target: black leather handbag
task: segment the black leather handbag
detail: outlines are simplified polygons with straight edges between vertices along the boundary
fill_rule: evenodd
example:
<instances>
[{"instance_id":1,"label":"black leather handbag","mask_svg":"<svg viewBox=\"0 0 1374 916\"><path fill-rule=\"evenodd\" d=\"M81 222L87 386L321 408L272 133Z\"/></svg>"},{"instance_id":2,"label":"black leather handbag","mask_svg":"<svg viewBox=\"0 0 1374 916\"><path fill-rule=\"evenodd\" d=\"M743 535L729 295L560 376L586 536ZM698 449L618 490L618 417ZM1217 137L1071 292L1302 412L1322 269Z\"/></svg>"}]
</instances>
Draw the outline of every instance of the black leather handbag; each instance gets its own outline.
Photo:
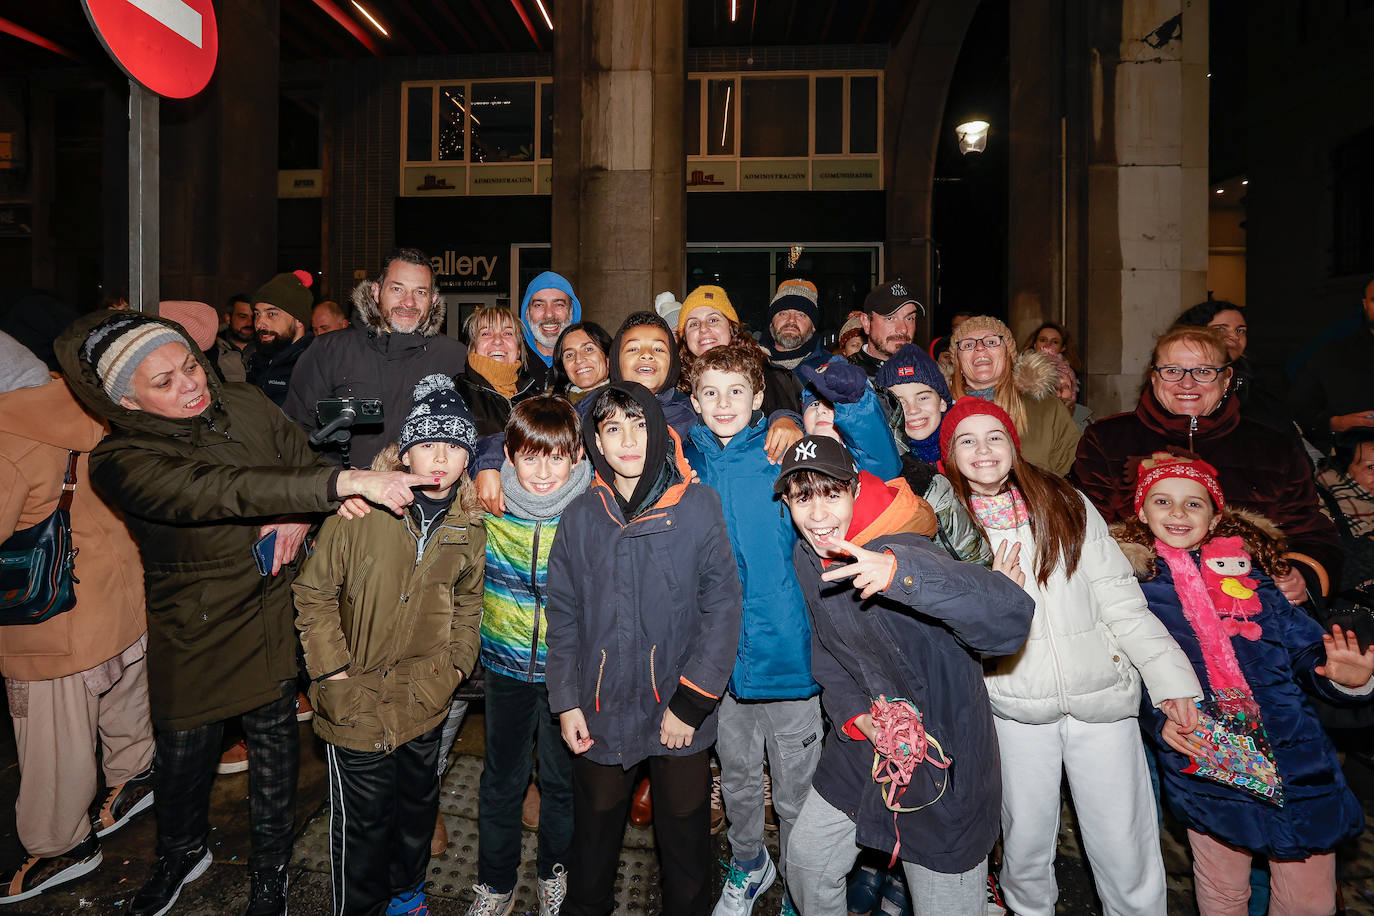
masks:
<instances>
[{"instance_id":1,"label":"black leather handbag","mask_svg":"<svg viewBox=\"0 0 1374 916\"><path fill-rule=\"evenodd\" d=\"M43 521L29 528L15 532L0 545L0 625L21 625L41 623L72 608L76 604L74 566L77 549L73 544L70 520L70 509L76 484L77 453L71 450L58 508Z\"/></svg>"}]
</instances>

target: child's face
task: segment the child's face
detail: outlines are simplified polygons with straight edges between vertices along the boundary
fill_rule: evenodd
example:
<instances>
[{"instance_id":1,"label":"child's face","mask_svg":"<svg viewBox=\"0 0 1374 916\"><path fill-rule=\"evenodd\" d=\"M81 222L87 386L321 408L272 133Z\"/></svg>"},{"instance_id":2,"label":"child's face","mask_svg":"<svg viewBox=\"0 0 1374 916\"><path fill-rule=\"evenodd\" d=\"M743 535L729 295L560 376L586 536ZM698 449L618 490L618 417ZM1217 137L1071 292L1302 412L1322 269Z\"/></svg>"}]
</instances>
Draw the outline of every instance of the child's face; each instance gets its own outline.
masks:
<instances>
[{"instance_id":1,"label":"child's face","mask_svg":"<svg viewBox=\"0 0 1374 916\"><path fill-rule=\"evenodd\" d=\"M997 418L983 414L974 414L961 421L956 429L951 448L951 457L959 471L968 481L973 492L979 495L995 495L1001 491L1013 467L1015 456L1015 447L1007 430Z\"/></svg>"},{"instance_id":2,"label":"child's face","mask_svg":"<svg viewBox=\"0 0 1374 916\"><path fill-rule=\"evenodd\" d=\"M753 392L748 379L742 374L711 369L703 372L697 380L691 398L693 407L701 417L702 421L717 437L726 442L747 427L754 411L760 408L763 398L763 391Z\"/></svg>"},{"instance_id":3,"label":"child's face","mask_svg":"<svg viewBox=\"0 0 1374 916\"><path fill-rule=\"evenodd\" d=\"M1180 549L1191 549L1202 543L1219 521L1210 494L1200 482L1182 478L1166 478L1155 484L1148 492L1138 517L1160 541L1168 546Z\"/></svg>"},{"instance_id":4,"label":"child's face","mask_svg":"<svg viewBox=\"0 0 1374 916\"><path fill-rule=\"evenodd\" d=\"M516 453L510 460L515 471L519 485L528 492L541 496L550 494L562 488L569 480L578 456L571 458L562 451L549 453L525 449Z\"/></svg>"},{"instance_id":5,"label":"child's face","mask_svg":"<svg viewBox=\"0 0 1374 916\"><path fill-rule=\"evenodd\" d=\"M1368 492L1374 492L1374 442L1366 442L1359 445L1347 472L1351 478Z\"/></svg>"},{"instance_id":6,"label":"child's face","mask_svg":"<svg viewBox=\"0 0 1374 916\"><path fill-rule=\"evenodd\" d=\"M906 435L912 441L922 441L937 433L939 429L942 416L949 406L935 391L932 387L923 383L911 382L895 385L889 389L898 400L902 408Z\"/></svg>"},{"instance_id":7,"label":"child's face","mask_svg":"<svg viewBox=\"0 0 1374 916\"><path fill-rule=\"evenodd\" d=\"M830 437L839 441L840 437L834 427L834 409L823 401L815 399L804 409L803 420L804 430L807 435L821 435Z\"/></svg>"},{"instance_id":8,"label":"child's face","mask_svg":"<svg viewBox=\"0 0 1374 916\"><path fill-rule=\"evenodd\" d=\"M595 437L597 445L618 478L624 480L637 480L643 473L648 439L647 424L644 418L630 418L618 409L613 415L598 423Z\"/></svg>"},{"instance_id":9,"label":"child's face","mask_svg":"<svg viewBox=\"0 0 1374 916\"><path fill-rule=\"evenodd\" d=\"M460 482L468 461L468 453L466 449L444 442L424 442L411 447L401 457L402 464L413 473L430 478L438 478L440 482L436 488L424 488L425 495L440 499L446 498L454 486Z\"/></svg>"},{"instance_id":10,"label":"child's face","mask_svg":"<svg viewBox=\"0 0 1374 916\"><path fill-rule=\"evenodd\" d=\"M818 556L833 558L847 555L833 543L834 539L846 537L852 519L857 493L851 493L847 487L839 485L830 492L803 495L790 489L785 499L794 525L802 537Z\"/></svg>"},{"instance_id":11,"label":"child's face","mask_svg":"<svg viewBox=\"0 0 1374 916\"><path fill-rule=\"evenodd\" d=\"M638 382L656 394L665 382L671 366L671 341L665 331L653 325L644 325L629 329L622 340L618 358L622 379Z\"/></svg>"}]
</instances>

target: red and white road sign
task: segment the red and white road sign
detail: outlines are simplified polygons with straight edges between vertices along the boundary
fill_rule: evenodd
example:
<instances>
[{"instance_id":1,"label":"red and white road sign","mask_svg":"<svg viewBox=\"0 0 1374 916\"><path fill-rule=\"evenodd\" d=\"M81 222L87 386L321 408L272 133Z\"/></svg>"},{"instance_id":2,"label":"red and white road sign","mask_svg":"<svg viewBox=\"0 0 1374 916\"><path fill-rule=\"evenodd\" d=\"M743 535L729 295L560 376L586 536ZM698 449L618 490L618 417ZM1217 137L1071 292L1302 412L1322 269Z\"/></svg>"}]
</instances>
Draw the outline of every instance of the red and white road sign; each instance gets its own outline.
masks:
<instances>
[{"instance_id":1,"label":"red and white road sign","mask_svg":"<svg viewBox=\"0 0 1374 916\"><path fill-rule=\"evenodd\" d=\"M217 27L211 0L83 0L83 5L94 30L113 59L130 77L159 95L171 98L187 98L201 92L213 75L218 49Z\"/></svg>"}]
</instances>

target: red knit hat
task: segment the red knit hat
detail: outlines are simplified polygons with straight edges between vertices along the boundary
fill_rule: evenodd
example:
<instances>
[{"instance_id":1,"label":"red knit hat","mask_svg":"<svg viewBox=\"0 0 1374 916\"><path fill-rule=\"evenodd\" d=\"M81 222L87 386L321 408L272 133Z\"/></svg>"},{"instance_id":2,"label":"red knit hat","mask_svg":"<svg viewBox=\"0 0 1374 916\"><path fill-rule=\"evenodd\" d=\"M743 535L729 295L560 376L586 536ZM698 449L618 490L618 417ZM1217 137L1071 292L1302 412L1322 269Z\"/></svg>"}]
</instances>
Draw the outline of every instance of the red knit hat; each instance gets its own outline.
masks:
<instances>
[{"instance_id":1,"label":"red knit hat","mask_svg":"<svg viewBox=\"0 0 1374 916\"><path fill-rule=\"evenodd\" d=\"M1165 452L1155 452L1151 457L1140 462L1137 472L1137 481L1134 498L1134 509L1137 514L1141 511L1149 490L1161 480L1172 478L1189 479L1201 484L1210 493L1218 511L1224 510L1225 499L1217 478L1218 472L1212 465L1200 459L1194 459Z\"/></svg>"},{"instance_id":2,"label":"red knit hat","mask_svg":"<svg viewBox=\"0 0 1374 916\"><path fill-rule=\"evenodd\" d=\"M958 426L966 418L976 415L987 415L999 420L1009 433L1018 455L1021 448L1018 432L1009 415L998 404L970 395L966 395L957 400L947 411L942 418L940 430L940 453L943 462L948 462L950 447Z\"/></svg>"}]
</instances>

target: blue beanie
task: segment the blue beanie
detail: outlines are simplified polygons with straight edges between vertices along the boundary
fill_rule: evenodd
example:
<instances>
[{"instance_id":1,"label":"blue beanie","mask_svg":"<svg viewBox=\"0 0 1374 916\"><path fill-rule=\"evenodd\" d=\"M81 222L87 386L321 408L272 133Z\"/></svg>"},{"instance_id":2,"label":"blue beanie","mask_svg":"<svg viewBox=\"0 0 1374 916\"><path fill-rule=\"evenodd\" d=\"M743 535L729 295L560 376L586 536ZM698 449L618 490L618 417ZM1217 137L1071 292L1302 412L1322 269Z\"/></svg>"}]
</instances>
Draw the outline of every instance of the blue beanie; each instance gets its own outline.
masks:
<instances>
[{"instance_id":1,"label":"blue beanie","mask_svg":"<svg viewBox=\"0 0 1374 916\"><path fill-rule=\"evenodd\" d=\"M953 401L946 380L937 363L916 344L907 344L902 347L880 367L874 377L874 384L889 389L897 385L911 383L923 383L933 389L947 405L952 405Z\"/></svg>"},{"instance_id":2,"label":"blue beanie","mask_svg":"<svg viewBox=\"0 0 1374 916\"><path fill-rule=\"evenodd\" d=\"M526 287L519 314L525 340L530 350L539 356L547 366L552 366L552 355L546 357L539 351L536 340L528 324L527 312L531 299L535 293L545 289L556 289L568 295L570 301L569 324L580 322L582 318L582 306L574 291L570 282L563 276L553 271L545 271L534 277Z\"/></svg>"}]
</instances>

